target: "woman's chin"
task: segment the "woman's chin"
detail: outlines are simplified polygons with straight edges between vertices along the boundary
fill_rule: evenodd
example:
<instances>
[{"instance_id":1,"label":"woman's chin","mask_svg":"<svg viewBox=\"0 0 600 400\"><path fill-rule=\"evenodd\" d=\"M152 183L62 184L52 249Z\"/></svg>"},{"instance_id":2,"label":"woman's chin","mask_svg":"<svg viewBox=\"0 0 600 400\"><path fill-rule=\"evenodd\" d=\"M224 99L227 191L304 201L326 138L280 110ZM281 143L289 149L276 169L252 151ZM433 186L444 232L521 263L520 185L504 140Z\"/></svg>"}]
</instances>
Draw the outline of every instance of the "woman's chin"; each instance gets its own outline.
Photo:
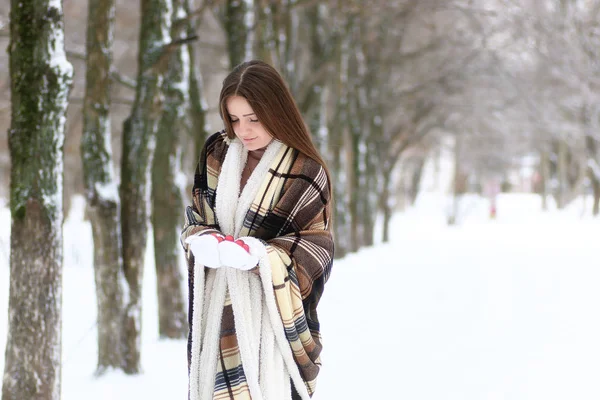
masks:
<instances>
[{"instance_id":1,"label":"woman's chin","mask_svg":"<svg viewBox=\"0 0 600 400\"><path fill-rule=\"evenodd\" d=\"M270 144L272 140L265 144L264 141L258 141L255 140L251 141L242 141L243 144L245 148L249 151L254 151L264 149Z\"/></svg>"}]
</instances>

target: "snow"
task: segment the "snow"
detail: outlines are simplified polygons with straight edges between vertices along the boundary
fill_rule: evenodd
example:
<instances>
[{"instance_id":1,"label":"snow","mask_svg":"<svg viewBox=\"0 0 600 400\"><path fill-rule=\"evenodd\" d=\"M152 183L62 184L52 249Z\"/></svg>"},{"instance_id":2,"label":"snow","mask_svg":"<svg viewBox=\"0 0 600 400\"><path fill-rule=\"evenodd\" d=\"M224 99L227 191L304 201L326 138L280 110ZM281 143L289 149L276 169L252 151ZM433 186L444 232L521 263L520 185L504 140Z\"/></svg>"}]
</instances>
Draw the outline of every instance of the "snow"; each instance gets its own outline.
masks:
<instances>
[{"instance_id":1,"label":"snow","mask_svg":"<svg viewBox=\"0 0 600 400\"><path fill-rule=\"evenodd\" d=\"M96 182L95 188L100 198L104 200L111 201L117 203L120 201L118 193L118 185L114 178L114 172L110 172L108 182L104 183ZM112 171L112 166L110 168Z\"/></svg>"},{"instance_id":2,"label":"snow","mask_svg":"<svg viewBox=\"0 0 600 400\"><path fill-rule=\"evenodd\" d=\"M56 69L58 74L63 75L68 75L70 78L73 74L73 66L68 62L65 51L63 23L61 26L57 26L53 29L54 41L51 37L48 41L49 45L48 53L50 56L50 67ZM62 13L62 0L50 0L48 6L50 8L54 8L58 10L61 15Z\"/></svg>"},{"instance_id":3,"label":"snow","mask_svg":"<svg viewBox=\"0 0 600 400\"><path fill-rule=\"evenodd\" d=\"M55 70L55 74L59 78L60 88L52 95L55 96L54 105L47 105L43 104L46 98L49 84L46 75L44 78L44 84L42 91L39 95L39 110L45 110L50 108L57 112L57 116L53 115L53 111L49 111L45 117L47 121L52 121L58 118L58 122L55 126L56 130L55 137L55 155L61 155L64 141L64 134L66 119L66 112L68 104L68 96L73 73L73 67L68 61L66 56L64 42L64 32L63 23L53 24L48 40L48 59L49 67ZM42 196L46 207L56 207L57 210L53 216L53 223L60 224L63 218L62 211L62 203L63 157L58 156L50 179L57 181L55 186L61 190L47 191ZM62 16L62 4L61 0L50 0L47 8L56 8ZM60 257L60 252L57 252L57 257ZM55 231L60 231L55 227ZM41 170L40 174L44 176Z\"/></svg>"},{"instance_id":4,"label":"snow","mask_svg":"<svg viewBox=\"0 0 600 400\"><path fill-rule=\"evenodd\" d=\"M596 311L600 300L600 272L597 248L600 219L590 217L591 199L581 199L560 212L551 204L550 211L543 214L539 196L514 194L498 196L498 218L488 219L488 201L475 195L461 198L459 224L450 228L445 223L447 198L431 193L420 196L415 207L393 216L390 244L378 244L336 262L319 308L324 342L323 368L314 400L375 398L423 400L463 400L600 399L600 314ZM83 221L83 201L77 201L65 222L63 300L63 400L85 398L89 400L143 398L147 399L186 398L187 380L186 341L159 340L155 274L152 243L149 239L143 287L142 374L135 377L112 371L100 378L93 376L96 365L95 294L91 252L91 233L89 224ZM6 343L9 276L9 210L1 208L0 219L0 355ZM4 359L0 356L0 371L4 369Z\"/></svg>"},{"instance_id":5,"label":"snow","mask_svg":"<svg viewBox=\"0 0 600 400\"><path fill-rule=\"evenodd\" d=\"M160 26L161 28L161 37L157 39L155 45L159 48L170 43L172 39L171 36L172 16L173 10L172 12L173 3L170 1L162 2L162 7L164 7L160 16L161 18Z\"/></svg>"}]
</instances>

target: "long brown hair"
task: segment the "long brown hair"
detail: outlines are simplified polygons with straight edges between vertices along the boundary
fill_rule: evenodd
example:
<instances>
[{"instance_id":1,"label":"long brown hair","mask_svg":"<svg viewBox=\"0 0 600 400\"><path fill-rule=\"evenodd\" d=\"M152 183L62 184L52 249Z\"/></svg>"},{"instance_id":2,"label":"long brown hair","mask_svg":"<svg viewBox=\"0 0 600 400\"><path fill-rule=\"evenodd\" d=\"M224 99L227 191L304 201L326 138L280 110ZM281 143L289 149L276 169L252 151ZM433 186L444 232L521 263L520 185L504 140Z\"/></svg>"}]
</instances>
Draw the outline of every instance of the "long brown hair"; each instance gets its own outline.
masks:
<instances>
[{"instance_id":1,"label":"long brown hair","mask_svg":"<svg viewBox=\"0 0 600 400\"><path fill-rule=\"evenodd\" d=\"M274 138L295 149L319 163L324 169L327 175L330 198L333 200L332 182L329 170L325 162L312 141L310 133L301 115L297 105L286 83L274 67L262 61L254 60L238 64L224 80L219 100L220 106L220 114L225 126L228 137L232 139L235 135L226 107L228 98L235 96L240 96L246 99L261 124ZM331 212L332 200L328 205Z\"/></svg>"}]
</instances>

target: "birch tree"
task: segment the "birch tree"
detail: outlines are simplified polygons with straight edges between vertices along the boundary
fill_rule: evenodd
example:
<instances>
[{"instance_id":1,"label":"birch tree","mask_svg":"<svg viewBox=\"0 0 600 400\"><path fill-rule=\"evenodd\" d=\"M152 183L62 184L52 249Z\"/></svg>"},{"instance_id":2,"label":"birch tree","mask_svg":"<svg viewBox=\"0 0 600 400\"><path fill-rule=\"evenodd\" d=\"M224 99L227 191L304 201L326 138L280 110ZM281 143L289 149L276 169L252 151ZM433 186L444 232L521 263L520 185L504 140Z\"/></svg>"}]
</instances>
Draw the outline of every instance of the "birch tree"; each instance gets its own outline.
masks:
<instances>
[{"instance_id":1,"label":"birch tree","mask_svg":"<svg viewBox=\"0 0 600 400\"><path fill-rule=\"evenodd\" d=\"M115 5L114 0L89 0L88 23L86 45L86 87L83 110L84 123L81 148L88 215L91 223L94 243L94 265L97 302L98 354L97 374L101 374L109 368L122 368L122 334L124 301L127 297L127 288L124 278L122 256L122 241L120 221L120 203L113 163L111 144L111 120L110 116L111 90L112 49L114 33Z\"/></svg>"},{"instance_id":2,"label":"birch tree","mask_svg":"<svg viewBox=\"0 0 600 400\"><path fill-rule=\"evenodd\" d=\"M122 203L121 217L123 240L123 259L125 275L129 289L129 299L125 307L124 328L124 371L133 375L140 372L142 289L142 282L150 209L150 174L156 142L156 135L162 107L161 89L170 54L174 48L170 41L172 5L171 0L141 0L141 23L138 62L138 73L135 99L131 114L124 124L123 133L123 151L122 155L120 196Z\"/></svg>"},{"instance_id":3,"label":"birch tree","mask_svg":"<svg viewBox=\"0 0 600 400\"><path fill-rule=\"evenodd\" d=\"M64 46L64 28L62 2L54 0L11 0L9 63L11 82L11 126L9 134L9 145L11 160L10 208L11 212L9 320L2 390L2 400L59 400L61 388L61 307L62 296L63 148L67 101L73 74L71 65L67 62Z\"/></svg>"}]
</instances>

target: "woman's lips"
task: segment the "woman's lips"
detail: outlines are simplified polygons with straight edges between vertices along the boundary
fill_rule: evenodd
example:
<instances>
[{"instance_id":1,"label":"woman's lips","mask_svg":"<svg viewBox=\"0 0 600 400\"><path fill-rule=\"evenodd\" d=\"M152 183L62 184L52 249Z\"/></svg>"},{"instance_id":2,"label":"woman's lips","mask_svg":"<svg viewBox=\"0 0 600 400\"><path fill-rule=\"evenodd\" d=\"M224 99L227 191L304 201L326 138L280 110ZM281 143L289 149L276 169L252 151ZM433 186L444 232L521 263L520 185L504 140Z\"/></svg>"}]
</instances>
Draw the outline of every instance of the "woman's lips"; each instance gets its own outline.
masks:
<instances>
[{"instance_id":1,"label":"woman's lips","mask_svg":"<svg viewBox=\"0 0 600 400\"><path fill-rule=\"evenodd\" d=\"M246 142L250 142L256 139L257 138L244 138L243 141Z\"/></svg>"}]
</instances>

